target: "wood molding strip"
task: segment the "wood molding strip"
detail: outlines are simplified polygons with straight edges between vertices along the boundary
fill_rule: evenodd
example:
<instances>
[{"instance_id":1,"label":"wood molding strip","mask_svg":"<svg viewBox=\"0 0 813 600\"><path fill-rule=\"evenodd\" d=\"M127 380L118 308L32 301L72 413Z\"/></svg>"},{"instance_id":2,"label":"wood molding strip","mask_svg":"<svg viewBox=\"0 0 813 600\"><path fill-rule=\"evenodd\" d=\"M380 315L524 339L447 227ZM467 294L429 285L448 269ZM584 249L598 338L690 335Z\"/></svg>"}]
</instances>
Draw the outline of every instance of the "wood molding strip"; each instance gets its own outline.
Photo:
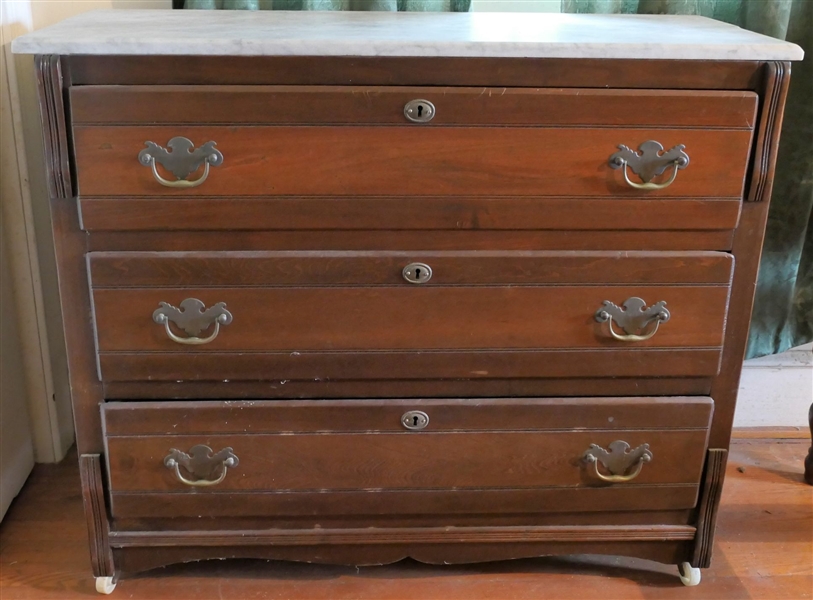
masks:
<instances>
[{"instance_id":1,"label":"wood molding strip","mask_svg":"<svg viewBox=\"0 0 813 600\"><path fill-rule=\"evenodd\" d=\"M102 478L101 458L99 454L82 454L79 459L80 472L83 502L87 522L91 559L94 577L114 576L114 567L111 549L109 542L109 525L104 497L104 488Z\"/></svg>"},{"instance_id":2,"label":"wood molding strip","mask_svg":"<svg viewBox=\"0 0 813 600\"><path fill-rule=\"evenodd\" d=\"M710 567L716 520L716 515L720 502L727 458L727 449L709 449L708 454L706 472L701 492L697 523L697 533L691 563L693 567L706 568Z\"/></svg>"},{"instance_id":3,"label":"wood molding strip","mask_svg":"<svg viewBox=\"0 0 813 600\"><path fill-rule=\"evenodd\" d=\"M669 542L606 542L599 544L573 542L540 544L530 543L512 545L504 544L470 544L384 545L320 546L315 553L313 547L304 546L180 547L151 548L147 547L118 548L114 550L114 556L123 573L130 574L173 564L227 557L269 560L281 560L334 565L376 565L389 564L410 558L423 563L439 565L478 563L544 556L583 554L595 554L641 558L672 565L683 555L686 542Z\"/></svg>"},{"instance_id":4,"label":"wood molding strip","mask_svg":"<svg viewBox=\"0 0 813 600\"><path fill-rule=\"evenodd\" d=\"M58 55L36 55L35 65L40 104L41 119L43 124L43 139L46 159L47 184L51 198L68 198L73 196L73 187L70 166L65 112L62 92L63 82L60 59Z\"/></svg>"},{"instance_id":5,"label":"wood molding strip","mask_svg":"<svg viewBox=\"0 0 813 600\"><path fill-rule=\"evenodd\" d=\"M774 61L765 64L765 76L757 135L754 145L754 155L747 202L759 202L769 200L771 195L780 135L782 126L784 110L790 79L791 63Z\"/></svg>"},{"instance_id":6,"label":"wood molding strip","mask_svg":"<svg viewBox=\"0 0 813 600\"><path fill-rule=\"evenodd\" d=\"M238 57L230 56L120 56L66 55L72 85L385 85L397 81L400 86L543 87L560 88L576 87L649 89L752 90L759 75L760 61L737 61L612 59L613 68L608 68L606 59L518 58L351 57L265 56Z\"/></svg>"},{"instance_id":7,"label":"wood molding strip","mask_svg":"<svg viewBox=\"0 0 813 600\"><path fill-rule=\"evenodd\" d=\"M104 399L98 374L92 318L93 312L89 294L85 256L88 251L89 236L81 230L78 207L73 195L72 176L70 167L68 122L63 101L63 87L68 82L62 78L61 57L53 55L38 55L35 59L39 105L42 122L46 176L51 207L51 220L58 274L59 292L65 341L77 447L79 454L95 454L103 452L103 441L98 406Z\"/></svg>"},{"instance_id":8,"label":"wood molding strip","mask_svg":"<svg viewBox=\"0 0 813 600\"><path fill-rule=\"evenodd\" d=\"M116 548L178 546L305 546L330 544L403 544L570 542L673 541L687 541L695 538L696 527L673 525L645 525L638 526L490 527L365 528L349 529L194 531L123 531L110 533L111 545Z\"/></svg>"}]
</instances>

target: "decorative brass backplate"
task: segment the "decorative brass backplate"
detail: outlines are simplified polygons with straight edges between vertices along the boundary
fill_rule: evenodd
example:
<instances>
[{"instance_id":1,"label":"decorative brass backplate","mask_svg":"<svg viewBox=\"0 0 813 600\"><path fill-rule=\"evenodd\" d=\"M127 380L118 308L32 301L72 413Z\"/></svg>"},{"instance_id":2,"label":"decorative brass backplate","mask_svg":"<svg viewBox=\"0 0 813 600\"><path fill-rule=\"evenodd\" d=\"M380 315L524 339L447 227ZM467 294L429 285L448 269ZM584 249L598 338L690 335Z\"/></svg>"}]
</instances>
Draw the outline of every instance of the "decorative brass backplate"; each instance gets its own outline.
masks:
<instances>
[{"instance_id":1,"label":"decorative brass backplate","mask_svg":"<svg viewBox=\"0 0 813 600\"><path fill-rule=\"evenodd\" d=\"M639 145L639 153L624 145L618 145L619 150L610 156L609 163L611 168L616 169L629 167L645 184L649 184L646 189L657 189L654 187L665 187L673 181L677 170L686 168L690 160L688 154L684 151L685 145L678 145L665 152L663 146L657 141L650 140ZM666 184L650 184L653 178L662 174L670 167L675 167L675 172L671 180ZM637 187L642 184L634 184L628 180L633 187Z\"/></svg>"},{"instance_id":2,"label":"decorative brass backplate","mask_svg":"<svg viewBox=\"0 0 813 600\"><path fill-rule=\"evenodd\" d=\"M194 298L187 298L180 303L180 309L165 302L159 302L159 308L154 311L152 317L156 323L164 325L168 336L174 341L184 344L197 345L209 343L218 335L220 325L227 325L232 322L233 318L231 314L226 308L226 303L220 302L207 309L202 301ZM173 333L170 327L170 321L189 335L186 339ZM203 331L211 327L215 326L213 333L206 338L196 337Z\"/></svg>"},{"instance_id":3,"label":"decorative brass backplate","mask_svg":"<svg viewBox=\"0 0 813 600\"><path fill-rule=\"evenodd\" d=\"M164 459L164 465L168 468L174 470L177 479L186 485L195 486L206 486L215 485L224 480L228 467L235 467L239 464L239 460L231 447L225 448L216 453L209 447L205 445L196 445L190 449L188 454L176 449L171 449L169 453ZM188 479L181 472L181 467L195 479Z\"/></svg>"},{"instance_id":4,"label":"decorative brass backplate","mask_svg":"<svg viewBox=\"0 0 813 600\"><path fill-rule=\"evenodd\" d=\"M641 341L651 338L657 330L660 323L666 322L671 318L671 314L666 308L666 301L660 301L647 308L644 300L636 296L626 299L621 307L608 300L604 301L602 307L594 315L595 320L600 323L609 322L609 330L613 337L622 341ZM617 334L613 327L613 322L623 329L626 335ZM656 324L647 333L642 333L649 324L654 322Z\"/></svg>"},{"instance_id":5,"label":"decorative brass backplate","mask_svg":"<svg viewBox=\"0 0 813 600\"><path fill-rule=\"evenodd\" d=\"M184 137L174 137L167 143L168 150L151 141L145 141L146 147L139 152L138 159L142 165L152 167L154 176L159 183L168 187L193 187L201 184L207 178L209 166L219 166L223 161L223 154L215 148L216 143L212 141L207 142L199 148L195 149L192 141ZM169 181L160 176L155 167L156 162L177 177L177 181ZM205 169L201 177L193 181L186 180L190 175L199 169L201 165L205 165Z\"/></svg>"},{"instance_id":6,"label":"decorative brass backplate","mask_svg":"<svg viewBox=\"0 0 813 600\"><path fill-rule=\"evenodd\" d=\"M609 451L596 444L592 444L582 457L585 461L594 465L594 473L600 480L611 482L622 482L629 481L638 476L644 463L651 461L653 456L648 444L643 444L630 451L630 446L626 441L618 440L609 444ZM604 474L598 469L600 463L609 474Z\"/></svg>"}]
</instances>

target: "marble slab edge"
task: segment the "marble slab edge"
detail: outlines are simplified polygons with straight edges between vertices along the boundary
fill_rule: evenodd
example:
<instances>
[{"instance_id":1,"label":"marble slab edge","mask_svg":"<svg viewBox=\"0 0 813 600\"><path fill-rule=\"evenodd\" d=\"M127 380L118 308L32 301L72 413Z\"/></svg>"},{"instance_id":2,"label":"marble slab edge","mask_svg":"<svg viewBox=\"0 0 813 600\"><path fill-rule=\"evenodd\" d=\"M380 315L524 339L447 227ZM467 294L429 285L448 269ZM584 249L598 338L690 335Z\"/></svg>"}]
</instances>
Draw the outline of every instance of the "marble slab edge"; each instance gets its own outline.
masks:
<instances>
[{"instance_id":1,"label":"marble slab edge","mask_svg":"<svg viewBox=\"0 0 813 600\"><path fill-rule=\"evenodd\" d=\"M664 15L586 15L523 13L418 13L235 11L108 10L87 12L44 29L19 37L12 42L12 52L21 54L261 56L434 57L515 58L651 59L656 60L801 60L805 54L799 46L703 17Z\"/></svg>"}]
</instances>

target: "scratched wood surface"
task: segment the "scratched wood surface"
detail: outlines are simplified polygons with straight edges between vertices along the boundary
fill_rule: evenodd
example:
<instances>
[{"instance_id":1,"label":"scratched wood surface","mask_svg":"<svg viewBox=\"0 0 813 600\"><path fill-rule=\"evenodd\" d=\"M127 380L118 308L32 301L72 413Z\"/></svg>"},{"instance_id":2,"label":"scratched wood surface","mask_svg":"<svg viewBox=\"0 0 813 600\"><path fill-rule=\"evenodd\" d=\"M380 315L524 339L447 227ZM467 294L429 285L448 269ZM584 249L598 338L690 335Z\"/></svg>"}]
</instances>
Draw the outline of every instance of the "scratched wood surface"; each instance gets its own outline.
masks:
<instances>
[{"instance_id":1,"label":"scratched wood surface","mask_svg":"<svg viewBox=\"0 0 813 600\"><path fill-rule=\"evenodd\" d=\"M80 197L155 196L340 196L561 196L690 197L694 198L735 197L742 195L753 132L743 129L570 128L490 127L411 128L389 126L187 126L80 126L72 128ZM200 187L180 189L161 186L136 158L148 140L164 147L175 136L184 136L198 146L212 140L225 158ZM608 160L621 144L636 148L647 140L657 140L665 149L684 144L692 162L667 190L635 190L624 182L622 171L609 167ZM307 177L302 177L303 165L307 165Z\"/></svg>"},{"instance_id":2,"label":"scratched wood surface","mask_svg":"<svg viewBox=\"0 0 813 600\"><path fill-rule=\"evenodd\" d=\"M687 589L678 582L675 567L634 559L591 556L533 559L464 566L430 566L408 561L384 567L351 568L251 560L213 561L158 569L120 582L115 594L122 598L143 599L181 598L264 599L429 599L602 599L743 599L799 600L813 597L813 506L810 487L802 484L802 461L810 441L748 438L735 438L726 477L712 567L704 571L701 586ZM75 454L56 466L39 465L0 527L0 596L5 600L48 600L98 597L93 589Z\"/></svg>"}]
</instances>

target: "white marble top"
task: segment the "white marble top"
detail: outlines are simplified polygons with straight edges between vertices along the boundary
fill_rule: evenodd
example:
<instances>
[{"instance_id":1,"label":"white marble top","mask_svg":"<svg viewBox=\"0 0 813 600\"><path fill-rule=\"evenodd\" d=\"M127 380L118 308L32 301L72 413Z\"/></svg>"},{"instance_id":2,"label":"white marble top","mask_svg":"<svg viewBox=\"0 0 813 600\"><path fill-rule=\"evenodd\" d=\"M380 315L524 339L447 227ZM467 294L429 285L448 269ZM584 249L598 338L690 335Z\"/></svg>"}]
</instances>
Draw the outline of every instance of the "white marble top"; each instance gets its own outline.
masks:
<instances>
[{"instance_id":1,"label":"white marble top","mask_svg":"<svg viewBox=\"0 0 813 600\"><path fill-rule=\"evenodd\" d=\"M498 13L342 12L105 10L85 13L13 40L12 52L35 54L207 55L271 56L298 55L321 56L416 56L742 60L801 60L804 52L798 46L703 17L648 15L581 15L534 13Z\"/></svg>"}]
</instances>

